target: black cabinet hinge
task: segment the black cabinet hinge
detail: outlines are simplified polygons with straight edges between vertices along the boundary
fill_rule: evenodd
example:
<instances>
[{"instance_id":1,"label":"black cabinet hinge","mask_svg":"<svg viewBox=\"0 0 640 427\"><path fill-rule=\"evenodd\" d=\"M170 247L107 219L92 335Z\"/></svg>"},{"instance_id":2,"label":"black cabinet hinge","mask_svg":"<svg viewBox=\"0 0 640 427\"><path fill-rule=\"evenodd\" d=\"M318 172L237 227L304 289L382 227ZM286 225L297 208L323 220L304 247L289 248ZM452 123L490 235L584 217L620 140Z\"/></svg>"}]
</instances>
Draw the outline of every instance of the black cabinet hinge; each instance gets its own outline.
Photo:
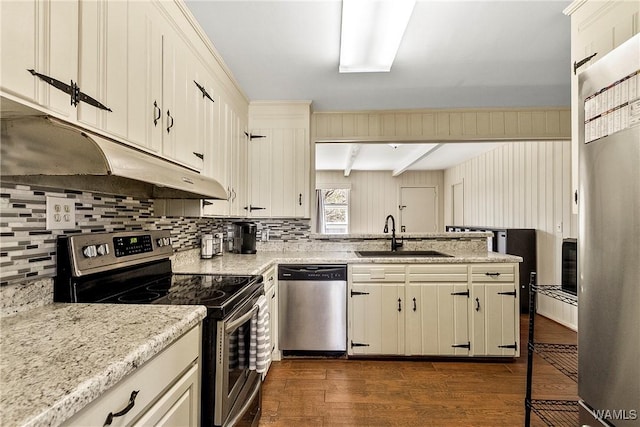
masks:
<instances>
[{"instance_id":1,"label":"black cabinet hinge","mask_svg":"<svg viewBox=\"0 0 640 427\"><path fill-rule=\"evenodd\" d=\"M577 72L578 67L579 68L588 62L597 55L597 52L577 62L574 61L573 68L574 76Z\"/></svg>"},{"instance_id":2,"label":"black cabinet hinge","mask_svg":"<svg viewBox=\"0 0 640 427\"><path fill-rule=\"evenodd\" d=\"M70 101L72 106L77 107L78 103L83 102L103 110L111 112L112 110L95 99L82 92L77 84L71 80L71 84L69 85L61 81L43 74L39 73L32 69L27 69L32 75L37 77L59 90L69 95L70 95Z\"/></svg>"},{"instance_id":3,"label":"black cabinet hinge","mask_svg":"<svg viewBox=\"0 0 640 427\"><path fill-rule=\"evenodd\" d=\"M351 290L350 294L352 297L355 296L363 295L367 295L371 294L369 292L365 292L355 291Z\"/></svg>"},{"instance_id":4,"label":"black cabinet hinge","mask_svg":"<svg viewBox=\"0 0 640 427\"><path fill-rule=\"evenodd\" d=\"M499 345L498 348L502 348L511 349L517 350L517 343L513 343L515 344L505 345Z\"/></svg>"},{"instance_id":5,"label":"black cabinet hinge","mask_svg":"<svg viewBox=\"0 0 640 427\"><path fill-rule=\"evenodd\" d=\"M455 344L451 346L454 348L465 348L469 350L470 350L470 342L465 343L467 344Z\"/></svg>"},{"instance_id":6,"label":"black cabinet hinge","mask_svg":"<svg viewBox=\"0 0 640 427\"><path fill-rule=\"evenodd\" d=\"M470 290L466 290L466 291L459 292L455 292L451 293L451 295L456 296L461 296L463 295L468 297L470 296L469 291Z\"/></svg>"},{"instance_id":7,"label":"black cabinet hinge","mask_svg":"<svg viewBox=\"0 0 640 427\"><path fill-rule=\"evenodd\" d=\"M499 292L496 294L501 295L506 295L513 296L515 299L516 295L516 291L514 290L515 291Z\"/></svg>"},{"instance_id":8,"label":"black cabinet hinge","mask_svg":"<svg viewBox=\"0 0 640 427\"><path fill-rule=\"evenodd\" d=\"M368 347L371 345L364 343L359 343L351 341L350 346L351 344L351 348L358 347Z\"/></svg>"},{"instance_id":9,"label":"black cabinet hinge","mask_svg":"<svg viewBox=\"0 0 640 427\"><path fill-rule=\"evenodd\" d=\"M265 135L255 135L251 133L244 132L245 134L249 139L250 140L262 138L264 138L267 136Z\"/></svg>"},{"instance_id":10,"label":"black cabinet hinge","mask_svg":"<svg viewBox=\"0 0 640 427\"><path fill-rule=\"evenodd\" d=\"M204 87L194 80L194 82L198 89L202 92L203 98L207 98L213 102L215 102L213 98L210 95Z\"/></svg>"}]
</instances>

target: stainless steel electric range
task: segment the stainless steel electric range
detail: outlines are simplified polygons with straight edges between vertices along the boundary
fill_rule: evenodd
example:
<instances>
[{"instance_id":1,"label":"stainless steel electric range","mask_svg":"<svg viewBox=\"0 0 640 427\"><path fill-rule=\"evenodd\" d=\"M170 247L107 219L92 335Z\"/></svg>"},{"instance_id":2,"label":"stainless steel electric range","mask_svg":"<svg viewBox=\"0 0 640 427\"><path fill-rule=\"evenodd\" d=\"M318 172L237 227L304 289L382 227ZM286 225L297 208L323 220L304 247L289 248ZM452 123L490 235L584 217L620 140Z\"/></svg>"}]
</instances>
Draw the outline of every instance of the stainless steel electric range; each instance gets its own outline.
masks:
<instances>
[{"instance_id":1,"label":"stainless steel electric range","mask_svg":"<svg viewBox=\"0 0 640 427\"><path fill-rule=\"evenodd\" d=\"M85 303L196 305L206 305L208 314L203 323L201 394L201 426L256 426L261 413L261 379L259 374L248 369L249 351L249 328L258 297L264 293L261 275L226 275L176 274L172 272L169 256L173 253L169 230L86 234L59 236L57 243L57 274L54 287L54 301L59 302Z\"/></svg>"}]
</instances>

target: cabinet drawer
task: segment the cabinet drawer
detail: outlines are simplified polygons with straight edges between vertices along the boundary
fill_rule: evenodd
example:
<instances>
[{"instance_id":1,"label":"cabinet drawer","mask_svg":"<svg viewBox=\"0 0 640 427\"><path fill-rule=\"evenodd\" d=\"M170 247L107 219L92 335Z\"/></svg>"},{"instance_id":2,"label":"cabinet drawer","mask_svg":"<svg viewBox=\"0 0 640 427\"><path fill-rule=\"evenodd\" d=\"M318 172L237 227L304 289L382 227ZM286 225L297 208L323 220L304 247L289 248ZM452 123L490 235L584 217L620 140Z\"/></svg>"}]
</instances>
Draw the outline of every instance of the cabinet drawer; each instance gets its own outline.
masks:
<instances>
[{"instance_id":1,"label":"cabinet drawer","mask_svg":"<svg viewBox=\"0 0 640 427\"><path fill-rule=\"evenodd\" d=\"M155 402L199 357L201 335L199 325L188 332L176 342L126 377L63 424L65 426L78 426L103 425L109 413L115 413L124 409L128 404L132 391L138 391L134 405L128 413L122 416L113 418L111 426L122 426L129 425L146 411L144 410Z\"/></svg>"},{"instance_id":2,"label":"cabinet drawer","mask_svg":"<svg viewBox=\"0 0 640 427\"><path fill-rule=\"evenodd\" d=\"M450 264L436 265L430 264L428 265L410 265L408 268L409 282L467 282L468 277L466 264Z\"/></svg>"},{"instance_id":3,"label":"cabinet drawer","mask_svg":"<svg viewBox=\"0 0 640 427\"><path fill-rule=\"evenodd\" d=\"M404 283L405 279L405 265L355 265L351 267L351 275L353 283L382 282L389 282Z\"/></svg>"},{"instance_id":4,"label":"cabinet drawer","mask_svg":"<svg viewBox=\"0 0 640 427\"><path fill-rule=\"evenodd\" d=\"M495 264L472 265L471 269L472 273L472 282L513 282L515 279L515 265L511 264L501 264L497 263Z\"/></svg>"}]
</instances>

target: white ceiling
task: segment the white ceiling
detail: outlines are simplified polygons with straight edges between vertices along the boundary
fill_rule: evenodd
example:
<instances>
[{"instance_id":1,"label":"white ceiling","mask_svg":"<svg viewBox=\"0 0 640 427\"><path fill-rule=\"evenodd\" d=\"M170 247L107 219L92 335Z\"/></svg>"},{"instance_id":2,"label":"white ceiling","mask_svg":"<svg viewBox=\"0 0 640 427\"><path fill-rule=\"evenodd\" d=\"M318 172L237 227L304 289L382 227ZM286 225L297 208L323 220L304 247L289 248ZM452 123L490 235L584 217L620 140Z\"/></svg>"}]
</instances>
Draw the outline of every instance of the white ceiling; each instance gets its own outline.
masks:
<instances>
[{"instance_id":1,"label":"white ceiling","mask_svg":"<svg viewBox=\"0 0 640 427\"><path fill-rule=\"evenodd\" d=\"M338 73L341 14L341 0L185 0L250 100L312 100L313 111L337 111L428 108L535 107L570 106L570 20L562 12L570 0L484 1L418 0L395 61L390 73ZM434 169L489 149L497 144L473 143L477 144L446 144L410 168ZM405 151L416 147L397 148L395 154L375 155L382 147L361 148L353 168L377 168L392 170L399 168ZM318 151L318 168L330 167L331 159L346 159L345 147L320 147Z\"/></svg>"}]
</instances>

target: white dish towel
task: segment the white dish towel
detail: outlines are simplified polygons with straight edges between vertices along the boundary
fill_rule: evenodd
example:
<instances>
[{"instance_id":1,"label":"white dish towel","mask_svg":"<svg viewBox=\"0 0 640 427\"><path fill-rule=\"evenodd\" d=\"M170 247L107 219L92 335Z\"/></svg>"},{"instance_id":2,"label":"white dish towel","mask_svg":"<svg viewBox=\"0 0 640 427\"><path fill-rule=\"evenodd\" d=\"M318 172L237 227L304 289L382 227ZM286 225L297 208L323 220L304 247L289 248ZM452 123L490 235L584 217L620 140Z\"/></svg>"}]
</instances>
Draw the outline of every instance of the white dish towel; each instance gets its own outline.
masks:
<instances>
[{"instance_id":1,"label":"white dish towel","mask_svg":"<svg viewBox=\"0 0 640 427\"><path fill-rule=\"evenodd\" d=\"M251 333L250 338L249 369L254 370L259 373L264 373L271 359L271 344L270 339L269 316L270 316L267 298L263 295L261 295L254 306L257 307L257 311L251 319L250 328Z\"/></svg>"}]
</instances>

